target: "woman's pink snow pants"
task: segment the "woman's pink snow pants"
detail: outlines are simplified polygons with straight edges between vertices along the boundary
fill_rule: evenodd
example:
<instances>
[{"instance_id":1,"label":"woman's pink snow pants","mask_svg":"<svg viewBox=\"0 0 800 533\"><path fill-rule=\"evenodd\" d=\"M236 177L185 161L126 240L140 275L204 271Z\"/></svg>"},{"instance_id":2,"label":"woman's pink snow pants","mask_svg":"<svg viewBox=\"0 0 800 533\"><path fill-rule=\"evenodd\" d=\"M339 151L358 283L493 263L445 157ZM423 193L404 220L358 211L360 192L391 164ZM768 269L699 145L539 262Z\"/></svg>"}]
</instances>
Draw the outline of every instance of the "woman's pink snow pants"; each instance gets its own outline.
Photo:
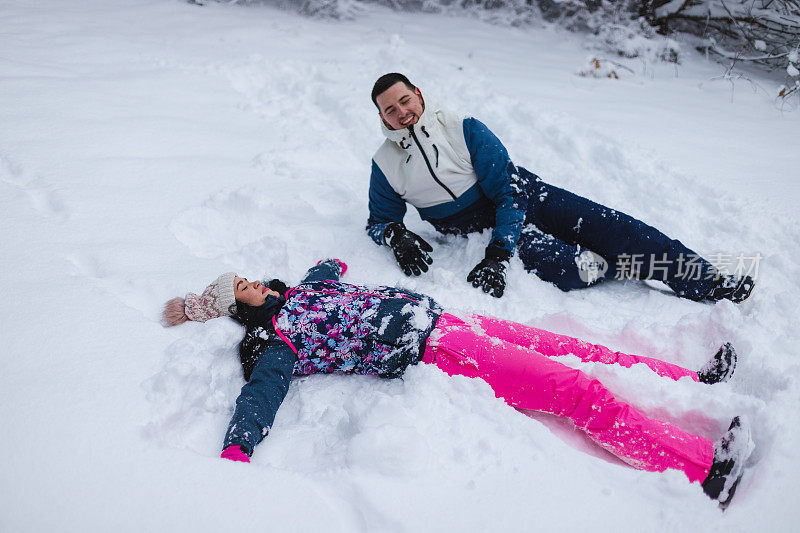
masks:
<instances>
[{"instance_id":1,"label":"woman's pink snow pants","mask_svg":"<svg viewBox=\"0 0 800 533\"><path fill-rule=\"evenodd\" d=\"M572 354L584 361L627 366L642 362L659 375L676 380L685 376L698 380L695 372L655 359L614 352L603 346L589 344L578 339L515 323L479 316L470 317L466 321L444 312L426 344L423 362L434 364L449 375L461 375L485 380L498 396L514 407L541 411L568 418L598 444L635 468L651 471L682 470L691 481L703 481L707 476L713 461L713 443L708 439L688 433L670 424L649 418L631 406L619 400L597 380L549 357Z\"/></svg>"}]
</instances>

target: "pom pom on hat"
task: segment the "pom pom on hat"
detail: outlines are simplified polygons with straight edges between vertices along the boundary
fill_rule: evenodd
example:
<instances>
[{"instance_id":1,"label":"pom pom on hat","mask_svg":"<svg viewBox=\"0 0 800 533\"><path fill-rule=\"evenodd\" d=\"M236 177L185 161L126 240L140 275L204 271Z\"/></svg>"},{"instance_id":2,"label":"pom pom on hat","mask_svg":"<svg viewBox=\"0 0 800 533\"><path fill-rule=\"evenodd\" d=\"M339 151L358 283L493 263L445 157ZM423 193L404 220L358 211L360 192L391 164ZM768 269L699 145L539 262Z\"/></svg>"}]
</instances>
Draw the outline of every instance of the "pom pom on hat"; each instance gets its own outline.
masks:
<instances>
[{"instance_id":1,"label":"pom pom on hat","mask_svg":"<svg viewBox=\"0 0 800 533\"><path fill-rule=\"evenodd\" d=\"M233 271L219 276L216 280L206 287L202 294L188 293L185 298L174 298L166 303L163 314L164 322L169 326L179 325L187 320L202 322L222 316L233 316L236 302L234 292L233 282L236 275Z\"/></svg>"},{"instance_id":2,"label":"pom pom on hat","mask_svg":"<svg viewBox=\"0 0 800 533\"><path fill-rule=\"evenodd\" d=\"M185 312L185 298L177 297L166 302L163 312L163 321L166 326L176 326L186 322L188 318Z\"/></svg>"}]
</instances>

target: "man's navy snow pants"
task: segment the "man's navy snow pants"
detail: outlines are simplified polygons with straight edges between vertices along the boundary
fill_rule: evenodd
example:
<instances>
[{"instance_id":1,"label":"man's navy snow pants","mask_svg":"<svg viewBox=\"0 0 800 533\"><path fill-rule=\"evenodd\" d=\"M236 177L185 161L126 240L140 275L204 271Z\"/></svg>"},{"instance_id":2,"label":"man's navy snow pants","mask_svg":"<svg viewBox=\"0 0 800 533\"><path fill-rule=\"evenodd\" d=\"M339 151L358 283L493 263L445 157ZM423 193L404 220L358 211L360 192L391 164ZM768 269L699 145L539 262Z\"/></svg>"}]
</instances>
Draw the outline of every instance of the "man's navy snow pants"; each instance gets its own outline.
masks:
<instances>
[{"instance_id":1,"label":"man's navy snow pants","mask_svg":"<svg viewBox=\"0 0 800 533\"><path fill-rule=\"evenodd\" d=\"M712 265L677 240L670 238L651 226L630 216L544 182L537 176L518 166L520 177L518 202L521 208L526 208L525 224L517 244L519 256L527 270L564 291L587 287L606 279L620 278L656 279L664 282L680 296L696 300L702 299L710 289L716 271ZM438 230L447 233L464 233L481 229L479 219L489 223L483 227L493 226L492 205L484 205L472 212L474 216L453 218L444 224L440 221L431 221ZM586 249L599 255L607 262L608 269L595 280L586 280L586 274L579 269L577 260Z\"/></svg>"}]
</instances>

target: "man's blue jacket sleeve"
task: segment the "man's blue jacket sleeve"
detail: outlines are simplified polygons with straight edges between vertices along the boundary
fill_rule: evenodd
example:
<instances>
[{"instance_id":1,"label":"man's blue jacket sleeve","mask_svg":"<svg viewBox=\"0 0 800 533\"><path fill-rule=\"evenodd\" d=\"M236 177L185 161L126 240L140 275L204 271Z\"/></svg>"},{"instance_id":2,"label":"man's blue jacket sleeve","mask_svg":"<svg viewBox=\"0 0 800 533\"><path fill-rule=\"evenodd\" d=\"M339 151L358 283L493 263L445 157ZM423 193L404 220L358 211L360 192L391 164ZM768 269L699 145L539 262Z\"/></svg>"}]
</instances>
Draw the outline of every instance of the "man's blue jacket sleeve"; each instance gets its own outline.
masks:
<instances>
[{"instance_id":1,"label":"man's blue jacket sleeve","mask_svg":"<svg viewBox=\"0 0 800 533\"><path fill-rule=\"evenodd\" d=\"M512 176L518 172L501 141L480 121L474 118L466 118L463 122L464 135L478 183L484 193L496 206L496 218L491 244L501 246L513 254L523 225L525 214L523 210L515 206L511 185Z\"/></svg>"},{"instance_id":2,"label":"man's blue jacket sleeve","mask_svg":"<svg viewBox=\"0 0 800 533\"><path fill-rule=\"evenodd\" d=\"M369 193L369 218L366 228L369 235L377 244L384 245L384 233L387 225L393 222L402 222L407 210L405 201L400 196L390 185L384 174L373 159L372 163Z\"/></svg>"}]
</instances>

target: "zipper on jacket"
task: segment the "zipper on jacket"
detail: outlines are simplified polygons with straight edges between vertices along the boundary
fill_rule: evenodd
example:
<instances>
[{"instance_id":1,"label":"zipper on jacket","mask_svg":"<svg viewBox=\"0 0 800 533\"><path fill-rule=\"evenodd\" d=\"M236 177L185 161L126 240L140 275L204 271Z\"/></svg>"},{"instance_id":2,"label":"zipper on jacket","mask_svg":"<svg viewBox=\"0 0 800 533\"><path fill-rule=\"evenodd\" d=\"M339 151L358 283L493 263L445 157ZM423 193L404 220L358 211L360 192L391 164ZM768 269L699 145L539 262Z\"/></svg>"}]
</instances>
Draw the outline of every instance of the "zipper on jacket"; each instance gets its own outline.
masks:
<instances>
[{"instance_id":1,"label":"zipper on jacket","mask_svg":"<svg viewBox=\"0 0 800 533\"><path fill-rule=\"evenodd\" d=\"M428 169L433 179L438 184L451 196L453 200L457 200L456 196L444 183L439 180L434 171L427 156L414 132L413 126L412 124L409 128L410 135L417 145L422 155Z\"/></svg>"}]
</instances>

